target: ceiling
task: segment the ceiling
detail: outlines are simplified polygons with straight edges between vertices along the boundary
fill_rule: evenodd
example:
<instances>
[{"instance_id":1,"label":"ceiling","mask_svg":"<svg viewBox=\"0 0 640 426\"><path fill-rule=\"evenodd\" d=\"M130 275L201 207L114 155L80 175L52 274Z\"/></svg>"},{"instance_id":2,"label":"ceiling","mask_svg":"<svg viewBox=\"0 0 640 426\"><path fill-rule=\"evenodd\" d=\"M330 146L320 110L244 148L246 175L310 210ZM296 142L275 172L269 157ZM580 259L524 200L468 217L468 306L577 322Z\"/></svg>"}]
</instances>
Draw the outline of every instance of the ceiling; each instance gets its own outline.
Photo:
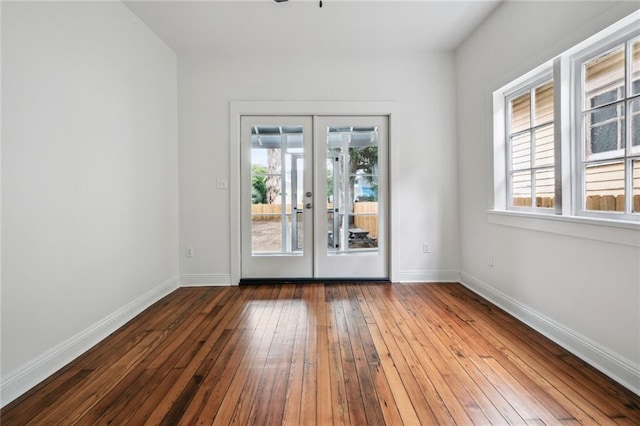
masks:
<instances>
[{"instance_id":1,"label":"ceiling","mask_svg":"<svg viewBox=\"0 0 640 426\"><path fill-rule=\"evenodd\" d=\"M124 0L125 4L177 53L199 52L203 51L222 54L255 53L299 54L300 50L349 52L358 51L418 51L455 49L496 7L501 0L434 1L430 0L397 1L391 0L323 0L323 8L319 7L318 0L290 0L281 4L270 0L216 0L184 1Z\"/></svg>"}]
</instances>

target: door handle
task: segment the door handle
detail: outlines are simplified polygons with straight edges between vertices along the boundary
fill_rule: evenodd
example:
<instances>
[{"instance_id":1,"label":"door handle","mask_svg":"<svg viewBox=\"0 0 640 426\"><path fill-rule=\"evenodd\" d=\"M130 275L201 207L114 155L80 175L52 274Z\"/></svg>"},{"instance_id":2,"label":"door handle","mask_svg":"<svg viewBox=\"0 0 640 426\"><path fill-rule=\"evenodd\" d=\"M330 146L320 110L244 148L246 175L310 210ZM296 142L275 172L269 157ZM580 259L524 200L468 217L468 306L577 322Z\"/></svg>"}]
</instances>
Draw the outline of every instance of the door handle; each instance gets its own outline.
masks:
<instances>
[{"instance_id":1,"label":"door handle","mask_svg":"<svg viewBox=\"0 0 640 426\"><path fill-rule=\"evenodd\" d=\"M312 192L310 191L306 192L306 197L310 197L312 196Z\"/></svg>"},{"instance_id":2,"label":"door handle","mask_svg":"<svg viewBox=\"0 0 640 426\"><path fill-rule=\"evenodd\" d=\"M311 203L307 203L305 206L306 209L310 209L312 208L312 204Z\"/></svg>"}]
</instances>

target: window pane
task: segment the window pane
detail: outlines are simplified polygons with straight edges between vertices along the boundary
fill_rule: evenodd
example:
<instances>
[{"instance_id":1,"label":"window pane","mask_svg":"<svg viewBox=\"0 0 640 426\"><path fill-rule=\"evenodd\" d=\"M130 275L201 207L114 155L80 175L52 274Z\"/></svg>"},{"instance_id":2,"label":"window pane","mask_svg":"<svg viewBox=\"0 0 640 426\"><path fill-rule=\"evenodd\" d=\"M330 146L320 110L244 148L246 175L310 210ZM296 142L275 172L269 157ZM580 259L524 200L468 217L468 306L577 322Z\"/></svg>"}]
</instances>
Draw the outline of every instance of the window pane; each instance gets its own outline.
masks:
<instances>
[{"instance_id":1,"label":"window pane","mask_svg":"<svg viewBox=\"0 0 640 426\"><path fill-rule=\"evenodd\" d=\"M633 202L632 211L635 213L640 213L640 160L633 160Z\"/></svg>"},{"instance_id":2,"label":"window pane","mask_svg":"<svg viewBox=\"0 0 640 426\"><path fill-rule=\"evenodd\" d=\"M303 219L303 175L304 168L303 131L302 126L286 126L266 125L253 127L251 137L251 178L252 224L251 233L252 255L278 254L299 254L303 246L303 235L301 226Z\"/></svg>"},{"instance_id":3,"label":"window pane","mask_svg":"<svg viewBox=\"0 0 640 426\"><path fill-rule=\"evenodd\" d=\"M511 170L519 170L531 168L531 145L530 140L531 136L529 132L512 138L511 139Z\"/></svg>"},{"instance_id":4,"label":"window pane","mask_svg":"<svg viewBox=\"0 0 640 426\"><path fill-rule=\"evenodd\" d=\"M349 248L374 248L378 246L377 242L378 236L378 202L360 202L355 204L354 211L355 211L354 220L354 228L350 230L351 234L349 240Z\"/></svg>"},{"instance_id":5,"label":"window pane","mask_svg":"<svg viewBox=\"0 0 640 426\"><path fill-rule=\"evenodd\" d=\"M625 131L624 124L624 106L621 102L613 105L597 109L591 112L586 114L586 126L585 131L586 139L585 155L588 160L591 155L605 152L614 151L624 147L624 135Z\"/></svg>"},{"instance_id":6,"label":"window pane","mask_svg":"<svg viewBox=\"0 0 640 426\"><path fill-rule=\"evenodd\" d=\"M625 205L624 193L625 183L624 162L611 163L585 166L585 182L586 210L605 211L624 211Z\"/></svg>"},{"instance_id":7,"label":"window pane","mask_svg":"<svg viewBox=\"0 0 640 426\"><path fill-rule=\"evenodd\" d=\"M553 121L553 110L554 106L553 91L553 82L550 82L535 89L535 115L534 126L535 126Z\"/></svg>"},{"instance_id":8,"label":"window pane","mask_svg":"<svg viewBox=\"0 0 640 426\"><path fill-rule=\"evenodd\" d=\"M359 127L345 126L347 127L328 127L327 132L327 181L328 207L334 210L328 212L328 246L330 255L343 255L351 251L373 251L378 248L378 231L379 163L378 155L379 135L377 126Z\"/></svg>"},{"instance_id":9,"label":"window pane","mask_svg":"<svg viewBox=\"0 0 640 426\"><path fill-rule=\"evenodd\" d=\"M596 95L591 98L590 107L593 108L604 105L613 103L618 100L618 89L613 89L597 95Z\"/></svg>"},{"instance_id":10,"label":"window pane","mask_svg":"<svg viewBox=\"0 0 640 426\"><path fill-rule=\"evenodd\" d=\"M640 99L637 99L631 102L631 140L632 150L635 151L640 148Z\"/></svg>"},{"instance_id":11,"label":"window pane","mask_svg":"<svg viewBox=\"0 0 640 426\"><path fill-rule=\"evenodd\" d=\"M512 174L512 206L525 207L531 207L531 174L528 170L527 172L520 172Z\"/></svg>"},{"instance_id":12,"label":"window pane","mask_svg":"<svg viewBox=\"0 0 640 426\"><path fill-rule=\"evenodd\" d=\"M552 166L554 165L554 131L553 124L540 128L534 132L534 145L535 149L534 158L534 163L535 167Z\"/></svg>"},{"instance_id":13,"label":"window pane","mask_svg":"<svg viewBox=\"0 0 640 426\"><path fill-rule=\"evenodd\" d=\"M632 85L631 90L633 95L640 93L640 37L631 43L632 54L631 55L632 59L631 70L631 77Z\"/></svg>"},{"instance_id":14,"label":"window pane","mask_svg":"<svg viewBox=\"0 0 640 426\"><path fill-rule=\"evenodd\" d=\"M295 225L291 214L286 214L284 221L284 230L282 224L281 217L278 213L282 210L280 206L273 205L273 206L258 206L263 207L262 211L267 211L271 207L274 213L270 215L266 214L256 215L252 215L252 254L257 255L263 254L284 253L292 253L303 250L302 229L302 212L296 213L297 219ZM290 211L289 206L286 211Z\"/></svg>"},{"instance_id":15,"label":"window pane","mask_svg":"<svg viewBox=\"0 0 640 426\"><path fill-rule=\"evenodd\" d=\"M535 183L536 203L536 207L549 208L555 207L554 206L555 186L554 171L553 167L548 169L538 170L535 173Z\"/></svg>"},{"instance_id":16,"label":"window pane","mask_svg":"<svg viewBox=\"0 0 640 426\"><path fill-rule=\"evenodd\" d=\"M624 45L620 45L614 49L595 58L584 65L584 95L585 103L584 108L588 109L619 100L624 93L624 89L625 67L625 54Z\"/></svg>"},{"instance_id":17,"label":"window pane","mask_svg":"<svg viewBox=\"0 0 640 426\"><path fill-rule=\"evenodd\" d=\"M511 121L508 125L510 132L507 146L510 193L510 207L539 207L544 208L553 207L555 186L553 167L555 162L554 117L554 86L552 78L548 76L548 81L538 86L529 86L528 91L510 101L511 115ZM540 197L535 196L537 192L542 193Z\"/></svg>"},{"instance_id":18,"label":"window pane","mask_svg":"<svg viewBox=\"0 0 640 426\"><path fill-rule=\"evenodd\" d=\"M378 202L378 178L375 176L359 175L356 180L354 191L354 202Z\"/></svg>"},{"instance_id":19,"label":"window pane","mask_svg":"<svg viewBox=\"0 0 640 426\"><path fill-rule=\"evenodd\" d=\"M531 120L530 93L528 92L511 101L511 111L510 132L513 133L525 130L531 127Z\"/></svg>"},{"instance_id":20,"label":"window pane","mask_svg":"<svg viewBox=\"0 0 640 426\"><path fill-rule=\"evenodd\" d=\"M304 247L304 213L301 211L297 211L295 214L295 224L291 224L292 230L296 234L292 238L292 249L295 251L303 251Z\"/></svg>"},{"instance_id":21,"label":"window pane","mask_svg":"<svg viewBox=\"0 0 640 426\"><path fill-rule=\"evenodd\" d=\"M262 215L252 215L252 253L255 254L282 252L282 228L280 219L280 215L276 214L275 209L273 215L260 214ZM256 207L255 204L252 209Z\"/></svg>"},{"instance_id":22,"label":"window pane","mask_svg":"<svg viewBox=\"0 0 640 426\"><path fill-rule=\"evenodd\" d=\"M253 145L252 150L252 164L255 166L261 166L265 168L265 172L272 174L281 174L281 148L265 148Z\"/></svg>"}]
</instances>

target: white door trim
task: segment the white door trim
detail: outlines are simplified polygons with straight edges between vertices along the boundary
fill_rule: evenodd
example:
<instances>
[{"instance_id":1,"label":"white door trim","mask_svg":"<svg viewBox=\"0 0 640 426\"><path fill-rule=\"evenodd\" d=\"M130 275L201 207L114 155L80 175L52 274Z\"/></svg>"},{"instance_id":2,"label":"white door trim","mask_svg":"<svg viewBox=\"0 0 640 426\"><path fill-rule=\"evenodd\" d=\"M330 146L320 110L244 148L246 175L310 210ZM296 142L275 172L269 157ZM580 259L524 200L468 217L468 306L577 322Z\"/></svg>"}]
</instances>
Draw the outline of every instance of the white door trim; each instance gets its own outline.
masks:
<instances>
[{"instance_id":1,"label":"white door trim","mask_svg":"<svg viewBox=\"0 0 640 426\"><path fill-rule=\"evenodd\" d=\"M393 230L397 229L395 207L394 175L396 170L396 157L392 148L395 139L394 135L398 120L398 106L396 101L365 101L341 102L319 101L230 101L230 108L229 141L230 147L230 177L229 181L230 197L230 261L231 281L232 285L237 285L241 277L241 235L240 180L241 176L240 167L241 116L246 115L279 116L283 115L292 116L301 115L312 116L330 116L349 115L353 116L380 115L389 116L389 139L388 143L389 173L389 216L388 221L389 255L389 272L391 281L397 281L398 274L397 263L394 259L394 254L399 252Z\"/></svg>"}]
</instances>

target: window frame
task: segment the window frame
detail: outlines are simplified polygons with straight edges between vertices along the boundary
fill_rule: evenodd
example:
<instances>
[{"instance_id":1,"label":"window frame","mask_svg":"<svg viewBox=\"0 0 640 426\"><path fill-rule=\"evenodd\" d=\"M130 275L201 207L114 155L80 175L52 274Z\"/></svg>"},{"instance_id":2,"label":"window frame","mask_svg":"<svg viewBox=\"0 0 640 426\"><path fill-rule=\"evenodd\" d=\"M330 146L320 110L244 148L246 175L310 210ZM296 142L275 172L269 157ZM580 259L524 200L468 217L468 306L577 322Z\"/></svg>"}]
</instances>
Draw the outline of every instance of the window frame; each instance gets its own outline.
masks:
<instances>
[{"instance_id":1,"label":"window frame","mask_svg":"<svg viewBox=\"0 0 640 426\"><path fill-rule=\"evenodd\" d=\"M543 214L555 214L555 201L558 197L557 186L554 182L554 207L537 207L535 193L535 172L541 169L548 169L552 167L555 175L556 161L555 154L552 166L535 166L535 155L533 134L538 130L550 125L554 131L554 151L556 146L555 127L555 105L556 99L554 74L552 64L546 64L542 69L537 69L533 75L503 94L504 100L504 143L505 155L506 209L510 210L528 212L537 212ZM535 114L535 90L549 82L553 83L554 91L554 105L553 120L542 124L534 124ZM531 148L528 168L517 170L512 170L512 135L523 135L528 131L531 138L530 142ZM528 128L512 133L511 131L512 101L527 93L530 94L529 104L530 108L530 124ZM530 172L531 206L513 206L513 173Z\"/></svg>"},{"instance_id":2,"label":"window frame","mask_svg":"<svg viewBox=\"0 0 640 426\"><path fill-rule=\"evenodd\" d=\"M640 148L633 150L628 145L632 144L630 133L633 121L630 107L632 101L640 96L630 94L632 89L627 85L623 102L625 109L625 150L623 158L630 170L625 176L626 208L629 213L591 211L581 208L587 197L583 192L582 154L585 147L583 138L586 127L583 123L581 66L601 53L624 43L630 46L632 41L640 37L640 10L631 14L504 86L493 93L493 190L490 194L489 206L490 222L526 228L528 223L536 218L545 218L552 221L557 220L559 229L567 228L572 221L577 226L594 225L608 227L614 226L638 231L640 236L640 212L633 212L633 161L639 161ZM510 158L507 152L510 148L508 123L509 100L529 90L551 72L553 76L554 90L555 209L511 207L511 189L509 181ZM627 61L625 67L625 82L630 81L631 61ZM593 228L595 235L600 233ZM640 116L640 108L636 115Z\"/></svg>"},{"instance_id":3,"label":"window frame","mask_svg":"<svg viewBox=\"0 0 640 426\"><path fill-rule=\"evenodd\" d=\"M576 195L573 197L572 214L577 217L594 218L617 221L640 222L640 212L633 212L633 160L640 160L640 153L633 154L631 148L631 127L633 121L630 106L633 100L640 99L640 94L632 95L631 89L632 83L629 46L640 37L640 21L635 21L621 29L610 32L606 30L595 35L599 38L591 42L586 46L570 54L570 73L572 81L571 88L572 93L571 122L573 136L570 141L572 152L571 172L574 179L572 189ZM585 108L584 65L591 60L616 49L619 45L624 45L624 86L622 98L606 105L611 106L621 104L624 110L624 140L620 142L624 147L602 153L592 154L590 159L585 158L586 138L586 120L585 115L593 111L593 107ZM606 164L622 162L624 167L624 178L625 212L589 210L586 207L587 200L584 168L590 165ZM609 87L608 90L619 90L619 87Z\"/></svg>"}]
</instances>

